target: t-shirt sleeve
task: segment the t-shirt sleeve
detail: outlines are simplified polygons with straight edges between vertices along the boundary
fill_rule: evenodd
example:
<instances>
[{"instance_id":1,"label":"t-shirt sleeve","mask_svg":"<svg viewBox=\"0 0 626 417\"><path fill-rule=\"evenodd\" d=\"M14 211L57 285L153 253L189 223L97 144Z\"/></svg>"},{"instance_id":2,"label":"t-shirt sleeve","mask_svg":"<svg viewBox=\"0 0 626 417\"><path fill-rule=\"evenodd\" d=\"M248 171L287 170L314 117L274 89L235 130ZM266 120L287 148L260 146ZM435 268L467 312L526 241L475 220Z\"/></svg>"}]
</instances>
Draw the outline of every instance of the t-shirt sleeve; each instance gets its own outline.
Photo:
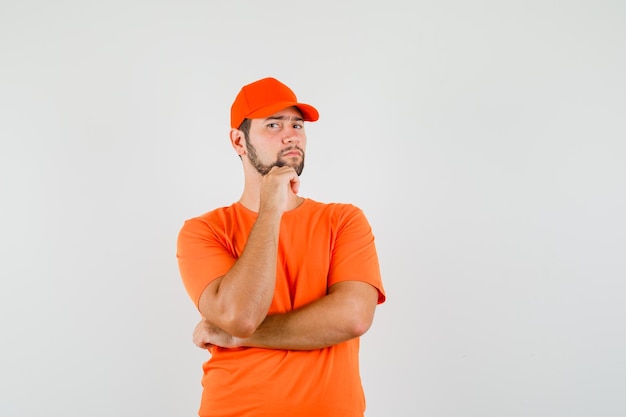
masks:
<instances>
[{"instance_id":1,"label":"t-shirt sleeve","mask_svg":"<svg viewBox=\"0 0 626 417\"><path fill-rule=\"evenodd\" d=\"M336 233L332 250L332 257L327 284L330 286L338 282L354 280L367 282L376 288L379 294L378 299L379 304L383 303L386 297L382 282L379 263L374 238L371 227L364 214L361 210L353 206L347 206L351 209L342 215Z\"/></svg>"},{"instance_id":2,"label":"t-shirt sleeve","mask_svg":"<svg viewBox=\"0 0 626 417\"><path fill-rule=\"evenodd\" d=\"M197 307L203 291L212 281L226 274L234 264L236 259L224 243L223 236L217 232L205 221L201 219L192 219L185 222L179 233L177 243L177 257L180 274L184 285L191 299Z\"/></svg>"}]
</instances>

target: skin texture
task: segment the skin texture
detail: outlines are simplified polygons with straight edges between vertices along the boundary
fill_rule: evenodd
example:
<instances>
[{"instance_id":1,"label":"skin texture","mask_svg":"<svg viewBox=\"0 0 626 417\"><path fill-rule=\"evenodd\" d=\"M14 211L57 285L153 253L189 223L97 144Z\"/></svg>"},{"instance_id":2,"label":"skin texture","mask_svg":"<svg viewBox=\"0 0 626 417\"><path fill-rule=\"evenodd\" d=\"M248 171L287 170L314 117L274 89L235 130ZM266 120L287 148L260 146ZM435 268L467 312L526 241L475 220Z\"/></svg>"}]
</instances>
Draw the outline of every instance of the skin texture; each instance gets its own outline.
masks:
<instances>
[{"instance_id":1,"label":"skin texture","mask_svg":"<svg viewBox=\"0 0 626 417\"><path fill-rule=\"evenodd\" d=\"M328 347L362 335L368 330L372 322L378 298L378 291L367 283L356 281L339 282L330 287L327 295L303 307L286 313L268 315L275 285L279 229L283 213L299 206L304 200L297 195L300 184L299 176L303 169L306 146L306 136L300 112L295 108L287 108L265 119L252 119L248 139L239 129L230 129L231 144L242 160L245 181L240 203L258 214L242 254L227 274L213 281L204 291L200 299L199 308L203 318L194 329L193 340L198 347L205 348L215 345L227 348L245 346L278 349L308 350Z\"/></svg>"}]
</instances>

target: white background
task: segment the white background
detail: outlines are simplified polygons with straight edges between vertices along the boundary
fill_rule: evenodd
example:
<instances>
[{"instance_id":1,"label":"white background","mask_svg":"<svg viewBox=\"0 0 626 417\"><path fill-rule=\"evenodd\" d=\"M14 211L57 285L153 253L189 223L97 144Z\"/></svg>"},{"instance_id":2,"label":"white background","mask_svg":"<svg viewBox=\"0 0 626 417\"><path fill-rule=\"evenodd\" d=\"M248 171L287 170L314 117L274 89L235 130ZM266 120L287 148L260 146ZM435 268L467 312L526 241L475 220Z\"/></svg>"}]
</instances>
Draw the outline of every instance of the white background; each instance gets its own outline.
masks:
<instances>
[{"instance_id":1,"label":"white background","mask_svg":"<svg viewBox=\"0 0 626 417\"><path fill-rule=\"evenodd\" d=\"M0 1L0 351L0 415L4 417L194 416L199 405L201 364L208 356L190 343L198 315L183 289L175 258L175 240L183 220L238 199L242 188L241 166L228 141L229 106L243 84L271 75L291 86L302 101L315 105L322 115L318 123L307 125L309 143L301 194L322 201L352 202L365 210L375 232L388 302L378 308L374 326L362 339L362 375L368 401L367 416L491 417L538 416L625 416L626 337L624 333L626 289L626 4L622 1L313 1Z\"/></svg>"}]
</instances>

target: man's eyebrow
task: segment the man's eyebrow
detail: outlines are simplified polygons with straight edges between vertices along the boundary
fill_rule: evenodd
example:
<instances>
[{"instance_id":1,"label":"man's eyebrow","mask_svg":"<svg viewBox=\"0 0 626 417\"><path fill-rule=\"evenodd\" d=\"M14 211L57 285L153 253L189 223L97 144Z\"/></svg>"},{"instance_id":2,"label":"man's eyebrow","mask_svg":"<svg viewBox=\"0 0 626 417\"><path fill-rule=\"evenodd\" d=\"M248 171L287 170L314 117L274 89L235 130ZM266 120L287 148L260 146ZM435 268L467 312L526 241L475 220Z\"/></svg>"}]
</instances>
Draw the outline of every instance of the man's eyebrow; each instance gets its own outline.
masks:
<instances>
[{"instance_id":1,"label":"man's eyebrow","mask_svg":"<svg viewBox=\"0 0 626 417\"><path fill-rule=\"evenodd\" d=\"M301 117L297 116L270 116L265 119L265 121L276 120L291 120L301 122L305 120Z\"/></svg>"}]
</instances>

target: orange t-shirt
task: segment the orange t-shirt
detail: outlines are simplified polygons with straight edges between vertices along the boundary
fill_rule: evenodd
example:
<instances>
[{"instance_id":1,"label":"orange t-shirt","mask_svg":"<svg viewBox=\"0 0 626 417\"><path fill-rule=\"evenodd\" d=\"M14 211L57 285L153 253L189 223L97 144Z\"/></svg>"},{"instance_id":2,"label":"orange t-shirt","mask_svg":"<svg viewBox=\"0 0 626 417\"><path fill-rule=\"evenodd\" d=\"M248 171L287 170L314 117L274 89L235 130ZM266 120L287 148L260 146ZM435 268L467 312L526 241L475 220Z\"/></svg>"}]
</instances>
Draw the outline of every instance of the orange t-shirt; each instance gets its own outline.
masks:
<instances>
[{"instance_id":1,"label":"orange t-shirt","mask_svg":"<svg viewBox=\"0 0 626 417\"><path fill-rule=\"evenodd\" d=\"M358 364L359 338L323 349L302 351L250 348L227 349L215 347L211 351L211 358L204 364L203 393L199 415L203 417L247 416L352 417L363 416L365 405ZM306 198L299 207L283 214L280 228L276 283L273 300L268 314L284 313L305 305L326 295L329 287L338 282L352 280L365 281L379 290L379 303L384 302L385 297L373 235L370 226L361 210L353 205L343 204L323 204ZM242 253L257 214L237 203L186 221L179 234L177 255L181 277L191 299L197 306L202 292L211 281L225 274Z\"/></svg>"}]
</instances>

